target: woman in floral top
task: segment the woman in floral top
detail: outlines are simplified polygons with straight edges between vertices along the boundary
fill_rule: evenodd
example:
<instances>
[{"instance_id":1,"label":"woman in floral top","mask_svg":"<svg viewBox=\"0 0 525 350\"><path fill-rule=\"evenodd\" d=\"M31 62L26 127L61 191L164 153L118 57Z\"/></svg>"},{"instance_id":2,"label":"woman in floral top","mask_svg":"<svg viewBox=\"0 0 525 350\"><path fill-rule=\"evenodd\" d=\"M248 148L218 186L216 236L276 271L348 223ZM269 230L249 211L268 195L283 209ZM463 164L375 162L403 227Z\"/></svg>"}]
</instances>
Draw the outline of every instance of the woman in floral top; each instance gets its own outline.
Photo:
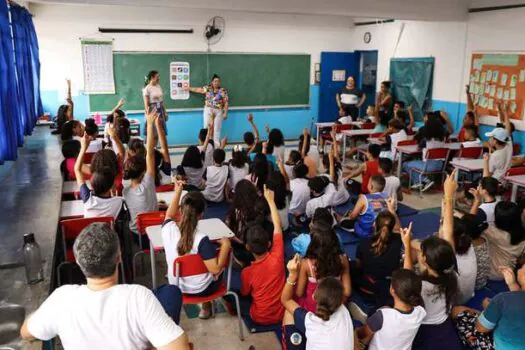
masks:
<instances>
[{"instance_id":1,"label":"woman in floral top","mask_svg":"<svg viewBox=\"0 0 525 350\"><path fill-rule=\"evenodd\" d=\"M220 78L218 75L214 75L211 80L211 84L200 88L190 87L188 91L205 95L205 105L203 115L203 128L207 128L210 122L210 118L214 118L214 141L215 145L220 145L220 133L222 125L222 121L227 119L228 109L228 94L226 89L220 86Z\"/></svg>"}]
</instances>

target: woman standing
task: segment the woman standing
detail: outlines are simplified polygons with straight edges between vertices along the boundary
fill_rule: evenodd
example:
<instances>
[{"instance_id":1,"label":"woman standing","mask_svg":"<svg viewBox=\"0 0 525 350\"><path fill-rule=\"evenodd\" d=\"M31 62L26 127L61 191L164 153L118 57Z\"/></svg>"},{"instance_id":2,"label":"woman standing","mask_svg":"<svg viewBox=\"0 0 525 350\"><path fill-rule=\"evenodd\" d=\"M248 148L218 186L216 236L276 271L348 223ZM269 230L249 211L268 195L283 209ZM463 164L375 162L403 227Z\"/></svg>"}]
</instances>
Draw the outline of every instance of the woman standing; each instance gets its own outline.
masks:
<instances>
[{"instance_id":1,"label":"woman standing","mask_svg":"<svg viewBox=\"0 0 525 350\"><path fill-rule=\"evenodd\" d=\"M222 121L227 119L229 103L228 102L228 94L226 89L220 87L220 77L216 74L212 77L210 85L200 88L190 87L188 91L205 95L205 105L203 115L203 128L207 128L210 122L210 118L214 118L214 143L219 146L220 142L220 133L222 125Z\"/></svg>"},{"instance_id":2,"label":"woman standing","mask_svg":"<svg viewBox=\"0 0 525 350\"><path fill-rule=\"evenodd\" d=\"M383 118L388 118L389 119L392 112L393 104L393 98L390 90L391 88L391 81L382 81L380 91L376 97L376 114Z\"/></svg>"},{"instance_id":3,"label":"woman standing","mask_svg":"<svg viewBox=\"0 0 525 350\"><path fill-rule=\"evenodd\" d=\"M143 95L146 115L152 112L153 109L156 109L159 115L159 119L162 123L164 131L166 135L168 134L166 124L167 119L168 121L168 116L165 109L163 101L163 90L160 85L160 76L158 71L153 70L148 73L145 79L145 86L143 90ZM157 141L158 137L158 131L153 127L154 133L154 137Z\"/></svg>"},{"instance_id":4,"label":"woman standing","mask_svg":"<svg viewBox=\"0 0 525 350\"><path fill-rule=\"evenodd\" d=\"M355 80L353 76L349 76L347 79L346 85L336 96L336 100L339 110L339 117L350 116L354 122L359 116L359 110L362 105L366 100L366 96L360 89L355 86Z\"/></svg>"}]
</instances>

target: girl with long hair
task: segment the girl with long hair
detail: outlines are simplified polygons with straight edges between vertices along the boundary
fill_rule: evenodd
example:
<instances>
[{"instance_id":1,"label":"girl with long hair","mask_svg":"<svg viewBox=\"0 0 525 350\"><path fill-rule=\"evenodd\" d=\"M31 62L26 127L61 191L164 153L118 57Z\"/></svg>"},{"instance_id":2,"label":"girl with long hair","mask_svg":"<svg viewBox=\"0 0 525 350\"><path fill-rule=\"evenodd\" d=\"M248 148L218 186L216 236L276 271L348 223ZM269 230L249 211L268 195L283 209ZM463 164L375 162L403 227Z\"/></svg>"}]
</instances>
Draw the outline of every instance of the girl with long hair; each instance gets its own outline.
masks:
<instances>
[{"instance_id":1,"label":"girl with long hair","mask_svg":"<svg viewBox=\"0 0 525 350\"><path fill-rule=\"evenodd\" d=\"M166 122L168 119L168 115L164 106L163 94L163 90L160 84L160 76L158 71L152 70L147 75L145 78L145 84L144 88L142 92L145 109L146 114L152 112L156 110L159 115L159 119L162 123L162 129L167 136L167 129ZM156 128L155 127L153 136L156 141L158 137Z\"/></svg>"},{"instance_id":2,"label":"girl with long hair","mask_svg":"<svg viewBox=\"0 0 525 350\"><path fill-rule=\"evenodd\" d=\"M197 146L189 146L186 150L183 156L181 164L177 168L177 175L181 177L187 181L186 190L198 190L202 188L203 184L203 175L206 168L204 166L201 154Z\"/></svg>"}]
</instances>

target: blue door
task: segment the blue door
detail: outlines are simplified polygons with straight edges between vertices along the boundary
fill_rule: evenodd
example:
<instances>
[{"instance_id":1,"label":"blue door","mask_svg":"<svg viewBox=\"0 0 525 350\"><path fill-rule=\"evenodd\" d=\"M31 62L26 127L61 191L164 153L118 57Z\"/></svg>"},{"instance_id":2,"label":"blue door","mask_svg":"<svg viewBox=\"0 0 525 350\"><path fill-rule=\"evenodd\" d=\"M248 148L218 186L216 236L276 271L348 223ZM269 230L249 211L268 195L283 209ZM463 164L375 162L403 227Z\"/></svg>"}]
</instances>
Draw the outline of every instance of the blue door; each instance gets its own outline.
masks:
<instances>
[{"instance_id":1,"label":"blue door","mask_svg":"<svg viewBox=\"0 0 525 350\"><path fill-rule=\"evenodd\" d=\"M356 82L356 86L359 86L359 55L355 53L337 52L321 52L321 68L319 112L318 121L323 122L335 121L339 116L336 100L336 95L346 84L346 79L350 76L354 76ZM334 71L344 71L344 79L341 81L332 81Z\"/></svg>"}]
</instances>

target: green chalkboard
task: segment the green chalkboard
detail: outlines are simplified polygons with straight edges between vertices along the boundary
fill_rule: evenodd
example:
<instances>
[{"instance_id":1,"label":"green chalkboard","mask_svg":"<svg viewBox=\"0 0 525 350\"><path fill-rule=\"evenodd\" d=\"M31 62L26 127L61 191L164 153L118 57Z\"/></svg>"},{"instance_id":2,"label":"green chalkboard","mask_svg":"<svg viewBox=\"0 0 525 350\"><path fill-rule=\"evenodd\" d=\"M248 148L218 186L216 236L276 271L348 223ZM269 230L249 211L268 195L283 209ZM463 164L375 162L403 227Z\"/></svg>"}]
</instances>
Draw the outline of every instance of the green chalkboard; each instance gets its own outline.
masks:
<instances>
[{"instance_id":1,"label":"green chalkboard","mask_svg":"<svg viewBox=\"0 0 525 350\"><path fill-rule=\"evenodd\" d=\"M181 61L190 63L190 85L196 87L200 87L208 84L212 74L218 74L221 78L221 85L229 91L230 107L305 105L309 105L310 61L310 56L302 54L273 54L185 53L125 52L115 52L113 56L116 91L115 95L90 95L89 101L90 111L110 111L121 97L126 99L125 110L144 110L142 91L144 84L144 78L151 69L159 71L164 92L165 105L167 109L190 108L198 108L204 105L202 95L194 94L187 100L171 100L169 94L169 67L171 62Z\"/></svg>"}]
</instances>

